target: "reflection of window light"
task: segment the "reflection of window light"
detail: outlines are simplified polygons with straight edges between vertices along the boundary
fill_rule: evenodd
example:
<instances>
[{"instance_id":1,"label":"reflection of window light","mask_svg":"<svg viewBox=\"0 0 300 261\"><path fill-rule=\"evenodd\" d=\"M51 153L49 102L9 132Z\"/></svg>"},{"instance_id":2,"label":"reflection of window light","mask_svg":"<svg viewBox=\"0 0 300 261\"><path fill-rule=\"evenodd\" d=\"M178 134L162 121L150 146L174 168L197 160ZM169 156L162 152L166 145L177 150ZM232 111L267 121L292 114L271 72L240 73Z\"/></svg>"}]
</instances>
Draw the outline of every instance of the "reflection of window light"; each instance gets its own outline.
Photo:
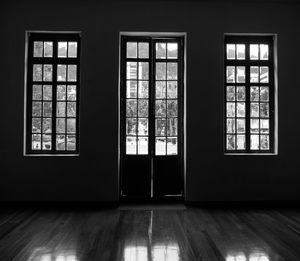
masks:
<instances>
[{"instance_id":1,"label":"reflection of window light","mask_svg":"<svg viewBox=\"0 0 300 261\"><path fill-rule=\"evenodd\" d=\"M155 245L153 248L152 253L153 257L153 261L178 261L180 260L179 255L179 249L178 245Z\"/></svg>"},{"instance_id":2,"label":"reflection of window light","mask_svg":"<svg viewBox=\"0 0 300 261\"><path fill-rule=\"evenodd\" d=\"M143 246L131 246L129 247L125 247L124 254L124 261L148 261L148 258L147 247Z\"/></svg>"},{"instance_id":3,"label":"reflection of window light","mask_svg":"<svg viewBox=\"0 0 300 261\"><path fill-rule=\"evenodd\" d=\"M226 261L245 261L247 260L245 255L242 253L240 254L229 255L226 257Z\"/></svg>"},{"instance_id":4,"label":"reflection of window light","mask_svg":"<svg viewBox=\"0 0 300 261\"><path fill-rule=\"evenodd\" d=\"M254 253L256 254L251 254L249 258L249 261L269 261L269 257L267 255L259 253Z\"/></svg>"},{"instance_id":5,"label":"reflection of window light","mask_svg":"<svg viewBox=\"0 0 300 261\"><path fill-rule=\"evenodd\" d=\"M46 254L41 256L41 261L53 261L51 259L51 255L50 254Z\"/></svg>"}]
</instances>

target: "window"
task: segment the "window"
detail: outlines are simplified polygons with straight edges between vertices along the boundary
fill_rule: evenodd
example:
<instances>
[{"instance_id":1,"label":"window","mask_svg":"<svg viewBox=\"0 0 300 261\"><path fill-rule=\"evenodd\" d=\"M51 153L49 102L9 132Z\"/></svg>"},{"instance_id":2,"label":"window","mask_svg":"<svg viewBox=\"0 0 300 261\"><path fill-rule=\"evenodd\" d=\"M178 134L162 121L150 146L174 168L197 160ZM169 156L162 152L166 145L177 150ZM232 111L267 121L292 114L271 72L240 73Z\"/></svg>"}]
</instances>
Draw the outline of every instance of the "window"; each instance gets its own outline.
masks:
<instances>
[{"instance_id":1,"label":"window","mask_svg":"<svg viewBox=\"0 0 300 261\"><path fill-rule=\"evenodd\" d=\"M274 63L274 36L236 35L225 35L225 60L224 64L225 100L225 153L275 153L275 86Z\"/></svg>"},{"instance_id":2,"label":"window","mask_svg":"<svg viewBox=\"0 0 300 261\"><path fill-rule=\"evenodd\" d=\"M27 66L26 89L26 135L25 154L77 154L79 150L79 145L78 141L79 135L79 113L80 65L80 33L45 33L29 32L27 36Z\"/></svg>"}]
</instances>

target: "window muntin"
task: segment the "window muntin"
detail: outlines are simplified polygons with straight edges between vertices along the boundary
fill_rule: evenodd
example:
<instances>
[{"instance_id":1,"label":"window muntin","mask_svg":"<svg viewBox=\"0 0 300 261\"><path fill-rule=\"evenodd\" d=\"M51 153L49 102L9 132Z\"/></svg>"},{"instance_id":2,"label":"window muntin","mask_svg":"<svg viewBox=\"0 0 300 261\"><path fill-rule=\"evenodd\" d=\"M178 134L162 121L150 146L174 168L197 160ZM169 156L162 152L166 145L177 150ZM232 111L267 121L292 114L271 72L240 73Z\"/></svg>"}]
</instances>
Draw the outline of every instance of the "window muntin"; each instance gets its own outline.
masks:
<instances>
[{"instance_id":1,"label":"window muntin","mask_svg":"<svg viewBox=\"0 0 300 261\"><path fill-rule=\"evenodd\" d=\"M272 51L273 49L273 36L231 36L225 36L225 146L225 151L229 153L238 153L242 152L253 153L274 153L274 147L274 59Z\"/></svg>"},{"instance_id":2,"label":"window muntin","mask_svg":"<svg viewBox=\"0 0 300 261\"><path fill-rule=\"evenodd\" d=\"M79 150L78 138L79 136L78 128L79 112L78 106L79 82L79 52L80 38L79 34L41 33L35 33L31 32L28 37L27 84L27 103L26 136L26 153L31 154L77 154Z\"/></svg>"}]
</instances>

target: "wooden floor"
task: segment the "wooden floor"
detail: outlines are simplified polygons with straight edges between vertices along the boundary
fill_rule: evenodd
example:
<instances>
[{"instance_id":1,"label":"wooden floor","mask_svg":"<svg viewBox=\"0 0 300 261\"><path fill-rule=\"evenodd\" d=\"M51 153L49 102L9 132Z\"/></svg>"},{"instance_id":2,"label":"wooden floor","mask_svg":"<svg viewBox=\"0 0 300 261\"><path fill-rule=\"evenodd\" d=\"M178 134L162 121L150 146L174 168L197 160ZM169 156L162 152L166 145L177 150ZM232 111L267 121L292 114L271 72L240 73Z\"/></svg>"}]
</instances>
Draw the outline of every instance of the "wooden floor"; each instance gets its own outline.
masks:
<instances>
[{"instance_id":1,"label":"wooden floor","mask_svg":"<svg viewBox=\"0 0 300 261\"><path fill-rule=\"evenodd\" d=\"M12 210L1 210L0 215L0 261L20 260L29 261L160 261L192 261L196 260L221 261L261 261L300 260L300 210L224 210L196 208L176 209L142 209L118 208L114 209L78 211Z\"/></svg>"}]
</instances>

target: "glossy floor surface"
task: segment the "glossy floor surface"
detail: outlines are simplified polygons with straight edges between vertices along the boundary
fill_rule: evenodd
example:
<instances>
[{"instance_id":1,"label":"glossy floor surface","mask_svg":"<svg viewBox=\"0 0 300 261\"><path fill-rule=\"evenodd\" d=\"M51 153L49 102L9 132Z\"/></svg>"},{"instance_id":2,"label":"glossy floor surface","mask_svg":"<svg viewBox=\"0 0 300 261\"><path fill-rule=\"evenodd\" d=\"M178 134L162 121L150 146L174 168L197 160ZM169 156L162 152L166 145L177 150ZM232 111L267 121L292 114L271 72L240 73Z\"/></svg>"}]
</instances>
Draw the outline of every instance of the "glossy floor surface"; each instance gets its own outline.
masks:
<instances>
[{"instance_id":1,"label":"glossy floor surface","mask_svg":"<svg viewBox=\"0 0 300 261\"><path fill-rule=\"evenodd\" d=\"M0 261L18 260L31 261L164 261L200 261L204 260L213 261L261 261L300 260L300 210L281 210L275 209L261 210L223 210L186 207L177 209L151 208L147 209L139 208L134 209L124 208L79 211L11 210L1 210L0 215Z\"/></svg>"}]
</instances>

